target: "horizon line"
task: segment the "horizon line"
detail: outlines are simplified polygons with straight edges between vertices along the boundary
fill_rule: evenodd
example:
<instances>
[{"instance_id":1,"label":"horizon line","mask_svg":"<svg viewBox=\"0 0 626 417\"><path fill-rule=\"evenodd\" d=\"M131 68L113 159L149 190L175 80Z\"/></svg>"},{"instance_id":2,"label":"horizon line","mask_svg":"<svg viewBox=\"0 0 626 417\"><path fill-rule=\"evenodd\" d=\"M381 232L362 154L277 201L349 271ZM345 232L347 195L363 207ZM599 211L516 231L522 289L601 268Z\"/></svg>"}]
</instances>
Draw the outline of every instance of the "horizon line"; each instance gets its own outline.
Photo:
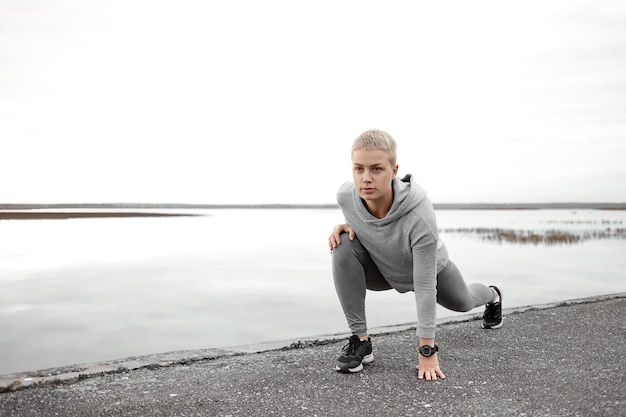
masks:
<instances>
[{"instance_id":1,"label":"horizon line","mask_svg":"<svg viewBox=\"0 0 626 417\"><path fill-rule=\"evenodd\" d=\"M323 203L319 204L307 203L278 203L212 204L182 203L51 203L0 203L0 210L23 210L46 209L78 209L82 208L89 209L247 209L256 208L279 209L298 208L335 209L340 207L335 203ZM433 203L433 207L440 210L451 209L570 209L626 209L626 202L578 202L506 203L486 203Z\"/></svg>"}]
</instances>

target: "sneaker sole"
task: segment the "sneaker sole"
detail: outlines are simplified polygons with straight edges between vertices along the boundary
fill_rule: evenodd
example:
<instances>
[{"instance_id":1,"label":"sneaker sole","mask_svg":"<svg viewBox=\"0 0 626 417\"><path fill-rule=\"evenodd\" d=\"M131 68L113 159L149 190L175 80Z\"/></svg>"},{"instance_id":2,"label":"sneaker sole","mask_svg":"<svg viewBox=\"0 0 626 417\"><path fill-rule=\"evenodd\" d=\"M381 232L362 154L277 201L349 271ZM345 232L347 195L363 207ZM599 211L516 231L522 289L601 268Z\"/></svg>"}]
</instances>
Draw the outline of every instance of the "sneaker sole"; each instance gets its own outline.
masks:
<instances>
[{"instance_id":1,"label":"sneaker sole","mask_svg":"<svg viewBox=\"0 0 626 417\"><path fill-rule=\"evenodd\" d=\"M502 327L503 323L504 322L500 322L499 324L492 326L488 326L482 325L482 328L485 329L497 329Z\"/></svg>"},{"instance_id":2,"label":"sneaker sole","mask_svg":"<svg viewBox=\"0 0 626 417\"><path fill-rule=\"evenodd\" d=\"M364 369L363 364L368 364L374 361L374 357L373 354L369 354L364 357L359 365L353 368L342 368L338 366L335 366L335 370L342 373L355 373L359 372Z\"/></svg>"}]
</instances>

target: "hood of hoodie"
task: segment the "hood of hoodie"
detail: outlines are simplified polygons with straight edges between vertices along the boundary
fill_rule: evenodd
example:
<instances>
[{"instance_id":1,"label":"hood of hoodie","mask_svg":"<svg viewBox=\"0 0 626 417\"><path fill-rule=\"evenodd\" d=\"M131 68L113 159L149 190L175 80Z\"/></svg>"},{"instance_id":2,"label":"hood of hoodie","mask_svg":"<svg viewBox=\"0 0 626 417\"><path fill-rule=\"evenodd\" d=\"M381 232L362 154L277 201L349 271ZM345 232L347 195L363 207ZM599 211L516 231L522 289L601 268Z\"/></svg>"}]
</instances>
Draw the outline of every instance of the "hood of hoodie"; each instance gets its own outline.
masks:
<instances>
[{"instance_id":1,"label":"hood of hoodie","mask_svg":"<svg viewBox=\"0 0 626 417\"><path fill-rule=\"evenodd\" d=\"M426 192L417 183L413 182L413 175L407 174L401 180L394 176L392 183L394 194L394 199L390 210L384 218L379 219L372 215L367 209L364 202L354 187L352 194L354 201L354 206L360 219L365 222L375 225L385 225L395 221L405 215L419 205L426 197Z\"/></svg>"}]
</instances>

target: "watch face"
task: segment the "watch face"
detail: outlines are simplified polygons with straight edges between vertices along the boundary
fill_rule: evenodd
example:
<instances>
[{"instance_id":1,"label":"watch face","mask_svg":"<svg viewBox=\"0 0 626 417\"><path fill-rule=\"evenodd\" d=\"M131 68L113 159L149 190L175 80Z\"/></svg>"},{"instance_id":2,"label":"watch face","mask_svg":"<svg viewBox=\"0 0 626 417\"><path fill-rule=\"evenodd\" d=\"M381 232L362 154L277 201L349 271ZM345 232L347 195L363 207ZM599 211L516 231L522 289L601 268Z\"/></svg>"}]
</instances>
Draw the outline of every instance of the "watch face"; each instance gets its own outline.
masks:
<instances>
[{"instance_id":1,"label":"watch face","mask_svg":"<svg viewBox=\"0 0 626 417\"><path fill-rule=\"evenodd\" d=\"M428 345L425 345L420 347L420 352L424 357L428 357L432 355L436 352L437 352L437 347L432 347Z\"/></svg>"}]
</instances>

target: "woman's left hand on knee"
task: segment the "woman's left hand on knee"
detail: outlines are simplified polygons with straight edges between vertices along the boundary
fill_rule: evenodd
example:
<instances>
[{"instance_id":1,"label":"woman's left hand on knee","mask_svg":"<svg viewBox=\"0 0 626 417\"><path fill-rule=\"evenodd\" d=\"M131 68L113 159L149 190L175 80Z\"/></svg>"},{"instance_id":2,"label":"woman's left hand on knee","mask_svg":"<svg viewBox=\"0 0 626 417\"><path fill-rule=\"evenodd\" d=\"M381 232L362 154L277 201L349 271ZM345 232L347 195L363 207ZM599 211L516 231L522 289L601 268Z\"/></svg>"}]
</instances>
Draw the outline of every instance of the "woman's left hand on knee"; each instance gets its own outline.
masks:
<instances>
[{"instance_id":1,"label":"woman's left hand on knee","mask_svg":"<svg viewBox=\"0 0 626 417\"><path fill-rule=\"evenodd\" d=\"M332 250L336 248L341 242L341 234L348 233L348 236L351 241L355 238L355 234L352 228L347 224L342 224L337 226L333 229L332 233L329 238L329 248Z\"/></svg>"}]
</instances>

